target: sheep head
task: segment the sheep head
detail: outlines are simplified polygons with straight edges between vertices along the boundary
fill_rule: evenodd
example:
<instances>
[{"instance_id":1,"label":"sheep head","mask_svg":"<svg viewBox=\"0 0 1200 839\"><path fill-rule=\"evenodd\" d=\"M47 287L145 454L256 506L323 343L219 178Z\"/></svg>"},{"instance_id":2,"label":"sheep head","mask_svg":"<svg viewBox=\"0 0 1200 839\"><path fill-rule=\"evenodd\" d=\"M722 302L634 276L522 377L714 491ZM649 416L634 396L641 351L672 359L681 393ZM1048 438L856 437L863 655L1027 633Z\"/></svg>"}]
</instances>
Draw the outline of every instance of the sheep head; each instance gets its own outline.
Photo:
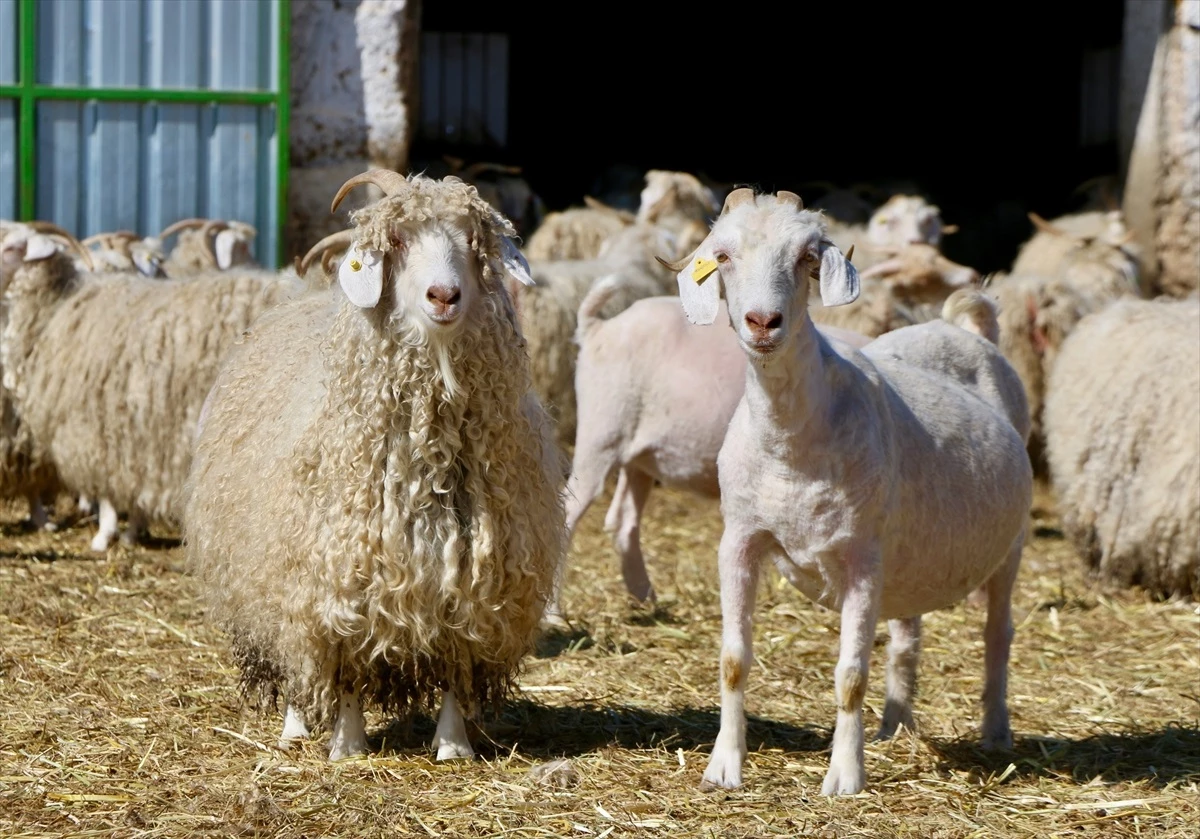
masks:
<instances>
[{"instance_id":1,"label":"sheep head","mask_svg":"<svg viewBox=\"0 0 1200 839\"><path fill-rule=\"evenodd\" d=\"M820 213L804 210L798 195L782 191L774 195L756 195L750 188L731 191L711 231L689 258L668 266L676 271L681 301L689 321L699 324L711 324L718 313L720 293L723 287L731 323L746 352L760 362L772 354L808 323L808 279L819 278L822 302L826 307L852 303L859 295L859 276L850 261L851 252L845 255L827 238L825 221Z\"/></svg>"},{"instance_id":2,"label":"sheep head","mask_svg":"<svg viewBox=\"0 0 1200 839\"><path fill-rule=\"evenodd\" d=\"M719 211L714 193L696 177L686 172L659 170L649 170L645 176L645 186L641 193L636 220L641 223L658 224L669 218L685 221L689 220L706 221Z\"/></svg>"},{"instance_id":3,"label":"sheep head","mask_svg":"<svg viewBox=\"0 0 1200 839\"><path fill-rule=\"evenodd\" d=\"M903 247L913 242L923 242L936 246L940 245L942 236L957 231L957 226L943 225L938 206L929 204L920 196L895 195L874 212L868 224L867 239L874 247Z\"/></svg>"},{"instance_id":4,"label":"sheep head","mask_svg":"<svg viewBox=\"0 0 1200 839\"><path fill-rule=\"evenodd\" d=\"M354 187L371 183L386 193L379 202L354 212L353 240L338 268L338 282L351 303L363 310L376 310L383 302L387 322L413 324L426 335L450 335L469 320L485 296L499 297L511 316L513 304L505 283L506 274L532 285L527 264L512 240L515 230L507 218L481 198L475 187L451 175L439 181L417 174L406 177L388 170L374 169L349 179L338 192L331 207L332 213Z\"/></svg>"}]
</instances>

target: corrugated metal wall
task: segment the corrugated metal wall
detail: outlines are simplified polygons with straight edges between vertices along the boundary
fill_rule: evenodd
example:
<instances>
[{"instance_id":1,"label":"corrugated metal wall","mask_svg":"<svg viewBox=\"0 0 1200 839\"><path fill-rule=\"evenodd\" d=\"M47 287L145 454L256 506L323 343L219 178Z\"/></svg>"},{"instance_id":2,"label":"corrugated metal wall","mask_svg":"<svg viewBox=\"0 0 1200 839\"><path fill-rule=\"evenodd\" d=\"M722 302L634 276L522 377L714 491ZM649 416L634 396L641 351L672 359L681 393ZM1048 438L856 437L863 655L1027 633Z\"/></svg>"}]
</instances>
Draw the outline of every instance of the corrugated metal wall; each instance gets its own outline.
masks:
<instances>
[{"instance_id":1,"label":"corrugated metal wall","mask_svg":"<svg viewBox=\"0 0 1200 839\"><path fill-rule=\"evenodd\" d=\"M0 99L0 218L15 219L17 203L17 150L16 101ZM0 84L16 84L18 71L17 58L18 34L16 16L17 5L15 0L0 0Z\"/></svg>"},{"instance_id":2,"label":"corrugated metal wall","mask_svg":"<svg viewBox=\"0 0 1200 839\"><path fill-rule=\"evenodd\" d=\"M508 89L508 35L500 33L425 32L421 35L420 58L420 139L472 146L504 148L507 142Z\"/></svg>"},{"instance_id":3,"label":"corrugated metal wall","mask_svg":"<svg viewBox=\"0 0 1200 839\"><path fill-rule=\"evenodd\" d=\"M274 106L60 101L38 101L36 120L36 217L59 223L81 238L99 231L129 229L154 234L178 219L197 216L245 220L256 226L255 257L265 265L274 265L278 227L276 121ZM39 0L37 20L37 83L54 86L242 91L274 91L278 58L278 0ZM0 109L0 132L8 128Z\"/></svg>"}]
</instances>

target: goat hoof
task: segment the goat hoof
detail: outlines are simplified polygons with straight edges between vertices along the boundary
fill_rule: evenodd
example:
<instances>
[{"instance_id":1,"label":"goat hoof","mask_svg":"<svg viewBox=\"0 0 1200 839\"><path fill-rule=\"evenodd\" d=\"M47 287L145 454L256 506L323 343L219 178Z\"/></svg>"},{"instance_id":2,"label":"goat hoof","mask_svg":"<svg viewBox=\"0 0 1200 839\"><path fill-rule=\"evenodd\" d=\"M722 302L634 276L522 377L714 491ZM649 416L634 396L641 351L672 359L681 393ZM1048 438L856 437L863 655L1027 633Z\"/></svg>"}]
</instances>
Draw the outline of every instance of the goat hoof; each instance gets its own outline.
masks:
<instances>
[{"instance_id":1,"label":"goat hoof","mask_svg":"<svg viewBox=\"0 0 1200 839\"><path fill-rule=\"evenodd\" d=\"M854 795L862 791L865 786L865 772L864 767L856 766L845 768L833 764L828 771L822 785L822 795L829 796Z\"/></svg>"},{"instance_id":2,"label":"goat hoof","mask_svg":"<svg viewBox=\"0 0 1200 839\"><path fill-rule=\"evenodd\" d=\"M469 745L453 743L442 743L437 750L437 761L458 760L456 759L471 760L475 756L473 750Z\"/></svg>"}]
</instances>

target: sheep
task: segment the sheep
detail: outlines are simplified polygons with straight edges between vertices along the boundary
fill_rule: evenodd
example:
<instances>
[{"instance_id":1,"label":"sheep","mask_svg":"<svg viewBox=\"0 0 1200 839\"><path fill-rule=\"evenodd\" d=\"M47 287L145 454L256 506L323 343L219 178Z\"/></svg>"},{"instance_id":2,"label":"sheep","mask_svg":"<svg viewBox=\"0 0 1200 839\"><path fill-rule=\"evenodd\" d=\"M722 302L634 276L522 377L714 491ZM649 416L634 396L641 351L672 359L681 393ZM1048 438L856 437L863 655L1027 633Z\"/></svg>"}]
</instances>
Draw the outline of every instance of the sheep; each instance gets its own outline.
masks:
<instances>
[{"instance_id":1,"label":"sheep","mask_svg":"<svg viewBox=\"0 0 1200 839\"><path fill-rule=\"evenodd\" d=\"M563 446L572 445L575 436L576 414L574 383L577 348L573 340L576 332L578 307L594 283L605 276L621 276L620 293L609 298L605 314L611 316L641 297L669 294L675 290L672 275L654 261L655 253L685 253L672 235L665 230L652 225L633 224L606 241L600 257L590 260L530 261L535 286L519 288L516 298L521 325L529 348L531 371L536 392L556 423L556 439Z\"/></svg>"},{"instance_id":2,"label":"sheep","mask_svg":"<svg viewBox=\"0 0 1200 839\"><path fill-rule=\"evenodd\" d=\"M1042 417L1048 379L1059 348L1075 326L1083 317L1120 298L1140 297L1138 263L1122 246L1115 246L1100 236L1075 236L1044 232L1026 245L1026 260L1017 262L1032 272L1031 256L1055 254L1054 260L1041 262L1043 273L1020 274L999 272L989 277L988 290L1000 306L1000 348L1019 373L1024 385L1032 419L1029 452L1036 474L1046 476L1047 466ZM1055 251L1065 241L1066 247Z\"/></svg>"},{"instance_id":3,"label":"sheep","mask_svg":"<svg viewBox=\"0 0 1200 839\"><path fill-rule=\"evenodd\" d=\"M795 193L758 196L749 188L732 192L703 244L676 265L681 304L690 322L710 325L718 314L722 287L739 342L749 361L744 394L733 415L717 461L724 530L718 554L724 634L720 659L721 725L702 783L705 788L740 786L746 753L744 695L752 658L752 614L759 562L769 556L783 575L813 601L842 613L841 652L835 670L837 722L823 795L855 794L865 787L862 708L876 621L887 618L890 632L887 696L879 737L890 737L900 724L910 724L922 614L955 604L986 580L989 597L985 639L984 748L1011 747L1011 730L1007 708L1007 667L1012 633L1011 598L1032 500L1032 471L1024 448L1030 422L1020 379L995 345L971 330L939 320L891 331L859 350L823 338L807 316L808 276L817 274L825 306L853 301L858 291L858 272L828 237L825 220L803 208ZM980 291L966 288L958 293L988 305Z\"/></svg>"},{"instance_id":4,"label":"sheep","mask_svg":"<svg viewBox=\"0 0 1200 839\"><path fill-rule=\"evenodd\" d=\"M61 484L52 462L38 456L27 426L22 420L8 389L0 384L0 497L26 497L30 511L27 526L37 529L56 530L57 526L49 518L45 506L52 503ZM28 241L34 239L36 250L61 249L63 238L71 235L52 225L61 234L52 239L29 225L5 223L0 243L0 331L7 322L7 306L3 298L11 276L19 265ZM0 361L0 382L3 378L3 365Z\"/></svg>"},{"instance_id":5,"label":"sheep","mask_svg":"<svg viewBox=\"0 0 1200 839\"><path fill-rule=\"evenodd\" d=\"M681 315L677 296L658 296L641 299L608 320L601 316L611 296L621 290L618 276L598 281L581 304L576 342L580 348L575 377L579 421L566 499L568 545L580 519L617 469L617 486L604 523L621 557L621 570L628 593L638 601L654 601L656 597L644 564L639 540L641 515L655 481L717 499L717 456L728 422L744 391L746 361L732 329L723 328L728 321L723 300L717 316L717 331L689 324ZM826 336L860 348L870 340L864 335L823 325L817 328ZM559 596L565 564L560 570L555 596L546 610L546 625L564 626ZM694 387L702 379L704 388Z\"/></svg>"},{"instance_id":6,"label":"sheep","mask_svg":"<svg viewBox=\"0 0 1200 839\"><path fill-rule=\"evenodd\" d=\"M1062 276L1068 265L1086 261L1092 265L1093 282L1108 289L1113 293L1140 293L1140 250L1134 242L1134 232L1127 227L1121 210L1091 211L1072 214L1047 221L1035 213L1027 213L1036 230L1036 234L1021 246L1011 268L1011 274L1053 277Z\"/></svg>"},{"instance_id":7,"label":"sheep","mask_svg":"<svg viewBox=\"0 0 1200 839\"><path fill-rule=\"evenodd\" d=\"M827 221L830 239L843 252L856 245L860 247L859 269L869 268L888 257L888 249L901 248L913 242L924 242L939 248L943 236L957 231L957 226L943 224L938 206L929 204L923 197L912 195L894 195L875 211L866 226L849 224L831 220Z\"/></svg>"},{"instance_id":8,"label":"sheep","mask_svg":"<svg viewBox=\"0 0 1200 839\"><path fill-rule=\"evenodd\" d=\"M574 207L548 214L529 239L524 249L526 258L536 260L589 259L597 257L601 247L607 239L634 223L636 218L634 213L610 207L589 196L584 196L586 207Z\"/></svg>"},{"instance_id":9,"label":"sheep","mask_svg":"<svg viewBox=\"0 0 1200 839\"><path fill-rule=\"evenodd\" d=\"M1104 578L1125 585L1139 585L1155 595L1200 598L1200 437L1197 433L1197 418L1200 414L1200 298L1182 300L1125 298L1083 318L1062 345L1048 383L1044 423L1050 470L1064 529L1083 559Z\"/></svg>"},{"instance_id":10,"label":"sheep","mask_svg":"<svg viewBox=\"0 0 1200 839\"><path fill-rule=\"evenodd\" d=\"M91 251L94 271L138 272L149 277L166 277L162 269L165 258L161 239L157 237L141 237L133 231L122 230L113 232L93 234L80 243ZM77 269L88 270L85 266L77 265Z\"/></svg>"},{"instance_id":11,"label":"sheep","mask_svg":"<svg viewBox=\"0 0 1200 839\"><path fill-rule=\"evenodd\" d=\"M564 545L564 512L557 486L563 466L548 417L532 391L524 343L502 276L505 267L523 276L510 222L455 176L436 180L375 169L347 180L333 200L333 210L354 187L374 182L386 197L354 214L356 240L338 270L339 287L282 305L261 318L225 361L211 392L195 448L185 519L186 556L204 591L212 619L229 634L246 690L272 696L281 687L288 700L281 745L331 724L330 760L366 752L362 703L373 699L387 711L442 703L433 746L440 760L473 756L463 718L505 698L523 658L531 649Z\"/></svg>"},{"instance_id":12,"label":"sheep","mask_svg":"<svg viewBox=\"0 0 1200 839\"><path fill-rule=\"evenodd\" d=\"M37 455L53 463L64 486L100 502L99 527L90 548L106 552L117 531L117 514L125 511L131 520L122 541L133 543L148 525L158 523L177 528L196 420L222 355L259 313L284 298L304 292L303 283L291 272L238 270L199 276L201 280L157 280L130 273L79 274L66 255L30 246L21 248L20 262L5 290L7 318L0 340L3 381L31 435Z\"/></svg>"},{"instance_id":13,"label":"sheep","mask_svg":"<svg viewBox=\"0 0 1200 839\"><path fill-rule=\"evenodd\" d=\"M679 236L693 221L707 222L719 209L713 191L695 176L687 172L653 169L647 171L636 218L637 223L659 226Z\"/></svg>"},{"instance_id":14,"label":"sheep","mask_svg":"<svg viewBox=\"0 0 1200 839\"><path fill-rule=\"evenodd\" d=\"M179 240L161 265L162 272L170 279L182 278L216 269L227 270L235 266L257 266L250 252L250 242L256 237L256 230L252 225L237 220L227 221L198 218L191 218L178 221L168 226L155 238L160 244L172 235L179 233Z\"/></svg>"}]
</instances>

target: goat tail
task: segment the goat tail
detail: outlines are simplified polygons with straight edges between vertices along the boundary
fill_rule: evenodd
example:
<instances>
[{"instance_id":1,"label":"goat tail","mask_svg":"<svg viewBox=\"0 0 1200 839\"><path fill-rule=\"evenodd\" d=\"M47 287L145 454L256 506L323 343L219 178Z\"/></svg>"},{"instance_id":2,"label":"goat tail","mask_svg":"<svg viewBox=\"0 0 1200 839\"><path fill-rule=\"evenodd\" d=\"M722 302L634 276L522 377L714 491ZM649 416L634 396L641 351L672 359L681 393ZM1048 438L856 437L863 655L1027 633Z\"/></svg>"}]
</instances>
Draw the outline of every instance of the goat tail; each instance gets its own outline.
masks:
<instances>
[{"instance_id":1,"label":"goat tail","mask_svg":"<svg viewBox=\"0 0 1200 839\"><path fill-rule=\"evenodd\" d=\"M961 288L952 293L944 302L941 314L943 320L967 331L980 336L998 345L999 337L998 307L995 301L982 290L975 288Z\"/></svg>"},{"instance_id":2,"label":"goat tail","mask_svg":"<svg viewBox=\"0 0 1200 839\"><path fill-rule=\"evenodd\" d=\"M582 346L590 332L605 319L600 316L601 311L621 285L622 279L619 274L610 274L596 280L580 304L577 314L577 326L575 336L576 345Z\"/></svg>"}]
</instances>

